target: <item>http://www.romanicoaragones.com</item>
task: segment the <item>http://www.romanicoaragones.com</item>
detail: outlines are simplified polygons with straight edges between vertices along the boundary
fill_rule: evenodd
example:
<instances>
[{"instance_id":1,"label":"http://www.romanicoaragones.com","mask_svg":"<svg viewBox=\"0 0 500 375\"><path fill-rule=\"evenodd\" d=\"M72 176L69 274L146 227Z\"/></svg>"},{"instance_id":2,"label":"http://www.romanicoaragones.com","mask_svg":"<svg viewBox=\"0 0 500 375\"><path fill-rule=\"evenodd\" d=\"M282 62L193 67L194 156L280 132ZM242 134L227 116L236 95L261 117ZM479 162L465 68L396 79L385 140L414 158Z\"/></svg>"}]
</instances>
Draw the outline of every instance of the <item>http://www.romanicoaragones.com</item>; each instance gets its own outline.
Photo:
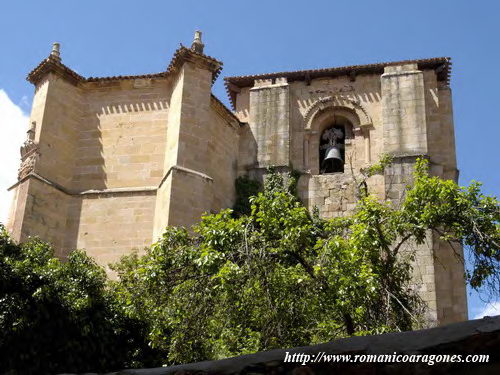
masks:
<instances>
[{"instance_id":1,"label":"http://www.romanicoaragones.com","mask_svg":"<svg viewBox=\"0 0 500 375\"><path fill-rule=\"evenodd\" d=\"M302 365L317 363L424 363L431 366L437 363L485 363L489 362L489 355L483 354L477 354L465 355L457 354L453 355L445 354L398 354L395 352L391 354L328 354L325 352L319 352L315 354L295 353L285 352L284 363L298 363Z\"/></svg>"}]
</instances>

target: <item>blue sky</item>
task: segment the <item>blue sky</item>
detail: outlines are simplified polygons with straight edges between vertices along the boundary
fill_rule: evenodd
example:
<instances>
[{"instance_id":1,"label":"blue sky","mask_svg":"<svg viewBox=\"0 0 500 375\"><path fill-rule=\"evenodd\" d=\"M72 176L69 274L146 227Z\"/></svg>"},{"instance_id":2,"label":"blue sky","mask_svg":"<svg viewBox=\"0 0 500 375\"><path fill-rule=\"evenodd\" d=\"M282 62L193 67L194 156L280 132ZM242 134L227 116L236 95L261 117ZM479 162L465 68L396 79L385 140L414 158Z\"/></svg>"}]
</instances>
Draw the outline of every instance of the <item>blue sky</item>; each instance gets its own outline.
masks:
<instances>
[{"instance_id":1,"label":"blue sky","mask_svg":"<svg viewBox=\"0 0 500 375\"><path fill-rule=\"evenodd\" d=\"M500 69L499 27L500 2L494 1L314 1L233 1L135 1L117 0L53 1L1 1L0 8L0 154L3 166L0 178L0 209L4 211L10 199L4 188L15 181L19 146L24 138L34 88L24 80L27 73L49 54L52 42L60 42L63 62L84 76L102 76L159 72L165 69L179 43L189 45L196 29L202 30L206 53L225 62L222 76L239 75L338 66L429 57L449 56L453 59L452 80L457 151L461 184L468 184L472 179L483 181L486 194L500 195L500 127L498 111L500 106ZM469 315L474 318L488 307L493 315L500 314L500 303L486 305L477 294L469 292ZM214 87L215 95L228 103L220 77Z\"/></svg>"}]
</instances>

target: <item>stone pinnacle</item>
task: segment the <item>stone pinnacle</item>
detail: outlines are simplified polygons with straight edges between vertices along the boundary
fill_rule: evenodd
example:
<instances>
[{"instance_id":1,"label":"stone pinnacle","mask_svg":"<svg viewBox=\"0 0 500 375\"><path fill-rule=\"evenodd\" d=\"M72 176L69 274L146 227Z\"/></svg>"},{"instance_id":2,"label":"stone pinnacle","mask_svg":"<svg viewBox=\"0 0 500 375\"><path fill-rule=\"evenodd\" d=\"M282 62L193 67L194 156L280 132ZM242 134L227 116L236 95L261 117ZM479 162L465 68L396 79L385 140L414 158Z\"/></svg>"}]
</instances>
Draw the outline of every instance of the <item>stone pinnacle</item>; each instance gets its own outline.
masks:
<instances>
[{"instance_id":1,"label":"stone pinnacle","mask_svg":"<svg viewBox=\"0 0 500 375\"><path fill-rule=\"evenodd\" d=\"M198 30L196 32L195 30L194 38L193 42L190 49L198 53L203 53L204 45L202 42L201 38L202 32Z\"/></svg>"},{"instance_id":2,"label":"stone pinnacle","mask_svg":"<svg viewBox=\"0 0 500 375\"><path fill-rule=\"evenodd\" d=\"M50 57L59 61L61 60L60 55L60 45L58 42L54 42L52 48L50 55Z\"/></svg>"}]
</instances>

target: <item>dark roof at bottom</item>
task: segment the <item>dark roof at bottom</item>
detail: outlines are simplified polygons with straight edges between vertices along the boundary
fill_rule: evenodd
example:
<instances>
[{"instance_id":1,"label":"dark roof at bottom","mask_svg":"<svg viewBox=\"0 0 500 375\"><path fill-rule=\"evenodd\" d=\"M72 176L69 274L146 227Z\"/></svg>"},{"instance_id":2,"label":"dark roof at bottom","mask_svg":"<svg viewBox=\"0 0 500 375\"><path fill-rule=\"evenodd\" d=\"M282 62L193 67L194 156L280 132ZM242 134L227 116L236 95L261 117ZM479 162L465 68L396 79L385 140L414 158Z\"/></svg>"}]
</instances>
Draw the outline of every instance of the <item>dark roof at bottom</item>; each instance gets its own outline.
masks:
<instances>
[{"instance_id":1,"label":"dark roof at bottom","mask_svg":"<svg viewBox=\"0 0 500 375\"><path fill-rule=\"evenodd\" d=\"M306 374L324 374L328 373L349 374L397 374L444 374L455 373L466 374L479 372L483 374L498 374L500 367L498 352L500 341L500 316L486 317L480 320L466 321L423 330L339 339L328 343L289 349L279 349L220 360L194 363L160 368L126 370L120 373L132 375L166 375L185 374L216 375L289 373ZM375 363L369 360L338 362L323 360L314 361L315 356L339 355L392 355L396 353L400 358ZM467 355L489 355L489 363L474 362L466 363ZM289 360L291 355L300 354L309 356L309 361L303 364L304 359L284 362L288 352ZM460 356L463 361L443 361L443 355ZM408 359L411 356L420 355L422 360L418 364ZM402 360L403 355L407 356L406 361ZM435 356L441 355L440 362Z\"/></svg>"}]
</instances>

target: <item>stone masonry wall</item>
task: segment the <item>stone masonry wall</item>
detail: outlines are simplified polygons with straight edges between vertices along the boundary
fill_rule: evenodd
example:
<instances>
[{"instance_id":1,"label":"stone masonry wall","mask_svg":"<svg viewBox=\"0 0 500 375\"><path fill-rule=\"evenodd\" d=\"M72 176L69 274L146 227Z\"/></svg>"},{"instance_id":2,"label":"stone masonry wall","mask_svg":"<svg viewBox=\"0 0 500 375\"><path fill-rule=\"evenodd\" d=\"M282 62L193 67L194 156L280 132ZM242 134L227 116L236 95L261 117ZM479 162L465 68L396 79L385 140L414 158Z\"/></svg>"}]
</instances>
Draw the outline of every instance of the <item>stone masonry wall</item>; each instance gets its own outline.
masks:
<instances>
[{"instance_id":1,"label":"stone masonry wall","mask_svg":"<svg viewBox=\"0 0 500 375\"><path fill-rule=\"evenodd\" d=\"M35 178L24 181L26 191L24 219L22 224L21 241L25 241L28 236L37 236L53 245L56 255L63 258L68 254L64 251L68 232L67 220L69 207L74 198L49 185Z\"/></svg>"},{"instance_id":2,"label":"stone masonry wall","mask_svg":"<svg viewBox=\"0 0 500 375\"><path fill-rule=\"evenodd\" d=\"M153 236L154 240L160 237L169 221L170 203L172 184L172 177L170 174L171 168L177 164L178 146L179 146L178 137L180 126L183 91L183 82L184 72L182 69L171 82L170 109L167 118L168 127L164 136L165 142L164 159L162 173L163 178L160 183L157 191L155 213L154 217Z\"/></svg>"},{"instance_id":3,"label":"stone masonry wall","mask_svg":"<svg viewBox=\"0 0 500 375\"><path fill-rule=\"evenodd\" d=\"M15 241L19 241L23 238L21 236L25 212L27 196L29 188L29 181L23 181L14 188L14 196L10 211L8 220L6 224L12 237ZM30 122L34 122L39 125L36 130L34 142L39 143L40 137L40 126L42 122L45 109L45 103L49 84L49 80L45 79L36 87L32 105L32 109L30 117Z\"/></svg>"},{"instance_id":4,"label":"stone masonry wall","mask_svg":"<svg viewBox=\"0 0 500 375\"><path fill-rule=\"evenodd\" d=\"M91 82L85 85L85 112L79 129L76 165L72 181L72 190L76 192L94 192L89 194L84 194L74 200L68 217L72 240L66 244L66 249L83 248L96 259L98 263L106 267L109 263L118 261L121 256L135 250L141 251L152 242L156 189L162 179L168 115L170 87L166 79L134 79L134 80ZM95 192L117 189L116 193L99 193Z\"/></svg>"},{"instance_id":5,"label":"stone masonry wall","mask_svg":"<svg viewBox=\"0 0 500 375\"><path fill-rule=\"evenodd\" d=\"M209 175L208 145L210 137L210 105L211 71L198 67L193 63L189 62L184 64L176 81L172 99L172 114L169 118L169 126L172 126L167 135L167 152L165 158L164 172L166 176L164 183L168 183L169 191L163 191L160 200L168 200L168 212L164 213L156 211L155 221L165 222L164 215L168 216L166 223L170 225L176 225L189 226L198 220L202 213L209 211L213 197L213 180ZM158 225L155 237L159 235L162 228Z\"/></svg>"},{"instance_id":6,"label":"stone masonry wall","mask_svg":"<svg viewBox=\"0 0 500 375\"><path fill-rule=\"evenodd\" d=\"M16 241L23 241L29 236L36 235L53 243L57 254L61 256L65 255L64 247L66 240L67 218L71 196L61 191L60 187L68 186L70 182L75 163L74 151L77 141L77 129L81 115L81 90L51 72L36 88L33 110L29 122L35 124L35 133L34 140L38 155L30 170L38 176L42 177L22 179L15 188L15 201L17 205L8 224L8 228ZM44 182L46 178L50 183Z\"/></svg>"},{"instance_id":7,"label":"stone masonry wall","mask_svg":"<svg viewBox=\"0 0 500 375\"><path fill-rule=\"evenodd\" d=\"M249 102L250 110L250 125L257 144L257 162L259 167L266 167L271 165L278 166L288 166L290 162L290 138L289 105L289 86L285 78L279 78L274 82L271 80L266 80L256 81L253 88L250 89L250 98Z\"/></svg>"},{"instance_id":8,"label":"stone masonry wall","mask_svg":"<svg viewBox=\"0 0 500 375\"><path fill-rule=\"evenodd\" d=\"M385 73L381 76L383 99L384 148L387 152L398 156L386 174L386 197L396 203L403 198L406 186L411 183L414 164L418 155L425 155L430 159L431 173L442 178L457 178L451 105L447 89L438 85L434 71L419 72L414 65L385 68ZM415 247L417 254L415 265L415 284L420 286L420 292L430 309L429 314L442 324L466 319L467 305L465 291L463 256L463 250L457 245L455 251L447 244L442 242L435 234L429 232L425 243ZM440 95L443 100L440 104Z\"/></svg>"},{"instance_id":9,"label":"stone masonry wall","mask_svg":"<svg viewBox=\"0 0 500 375\"><path fill-rule=\"evenodd\" d=\"M70 215L76 219L69 231L73 237L73 243L68 244L67 249L82 248L109 272L108 264L116 262L124 255L129 254L133 251L143 252L144 248L152 243L153 233L153 223L156 195L153 190L152 192L88 194L80 198L75 198Z\"/></svg>"},{"instance_id":10,"label":"stone masonry wall","mask_svg":"<svg viewBox=\"0 0 500 375\"><path fill-rule=\"evenodd\" d=\"M426 110L425 101L423 72L419 71L416 64L407 64L409 65L392 66L386 67L384 73L381 77L383 106L384 152L394 154L427 154L428 149L427 142Z\"/></svg>"},{"instance_id":11,"label":"stone masonry wall","mask_svg":"<svg viewBox=\"0 0 500 375\"><path fill-rule=\"evenodd\" d=\"M214 189L213 194L213 200L211 204L211 210L216 211L233 206L235 199L235 180L237 177L237 165L239 138L239 124L234 122L230 123L212 106L212 110L210 113L210 130L206 133L209 138L207 158L210 162L209 176L213 178Z\"/></svg>"},{"instance_id":12,"label":"stone masonry wall","mask_svg":"<svg viewBox=\"0 0 500 375\"><path fill-rule=\"evenodd\" d=\"M35 167L35 172L51 181L67 188L70 186L75 167L76 151L78 140L78 130L83 114L83 108L82 90L55 74L48 74L48 85L44 98L36 98L44 108L42 117L36 124L36 137L39 147L40 157ZM34 113L37 118L39 113Z\"/></svg>"},{"instance_id":13,"label":"stone masonry wall","mask_svg":"<svg viewBox=\"0 0 500 375\"><path fill-rule=\"evenodd\" d=\"M78 146L74 152L76 156L76 165L73 171L72 190L81 191L92 189L157 186L163 176L163 168L170 89L166 79L137 79L133 80L92 82L85 85L84 105L85 113L78 127Z\"/></svg>"},{"instance_id":14,"label":"stone masonry wall","mask_svg":"<svg viewBox=\"0 0 500 375\"><path fill-rule=\"evenodd\" d=\"M355 195L355 184L351 175L338 173L337 174L315 175L304 175L299 180L298 186L299 196L304 204L311 212L315 207L319 210L320 216L326 219L343 215L350 212L354 209L356 200Z\"/></svg>"}]
</instances>

